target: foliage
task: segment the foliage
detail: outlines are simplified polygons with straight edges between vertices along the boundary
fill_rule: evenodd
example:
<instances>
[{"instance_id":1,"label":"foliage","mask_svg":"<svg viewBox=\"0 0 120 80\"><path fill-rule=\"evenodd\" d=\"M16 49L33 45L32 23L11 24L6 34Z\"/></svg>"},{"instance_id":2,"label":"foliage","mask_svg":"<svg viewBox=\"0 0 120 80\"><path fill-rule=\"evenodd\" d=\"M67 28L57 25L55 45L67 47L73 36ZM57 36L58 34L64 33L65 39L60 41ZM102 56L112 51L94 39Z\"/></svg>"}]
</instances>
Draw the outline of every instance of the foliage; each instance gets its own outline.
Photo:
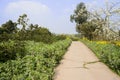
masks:
<instances>
[{"instance_id":1,"label":"foliage","mask_svg":"<svg viewBox=\"0 0 120 80\"><path fill-rule=\"evenodd\" d=\"M25 31L25 30L28 24L27 23L29 19L27 18L27 14L22 14L24 15L19 16L18 20L18 24L22 26L22 29L21 29L24 33Z\"/></svg>"},{"instance_id":2,"label":"foliage","mask_svg":"<svg viewBox=\"0 0 120 80\"><path fill-rule=\"evenodd\" d=\"M26 14L24 14L19 17L17 22L12 22L11 20L7 22L0 27L0 80L52 80L52 77L54 73L54 69L59 62L69 46L71 42L71 40L70 39L66 39L67 36L65 35L57 35L52 33L46 28L40 26L36 24L37 25L31 24L29 26L28 21L30 19L28 19ZM17 28L19 26L22 28ZM48 44L45 44L46 43Z\"/></svg>"},{"instance_id":3,"label":"foliage","mask_svg":"<svg viewBox=\"0 0 120 80\"><path fill-rule=\"evenodd\" d=\"M26 56L22 57L24 58L19 58L16 60L10 60L4 63L0 63L0 80L52 80L52 77L54 73L54 69L55 67L59 62L66 51L71 42L71 40L69 39L65 40L64 40L52 43L53 44L46 44L39 42L30 41L26 41L26 48L25 48L27 51Z\"/></svg>"},{"instance_id":4,"label":"foliage","mask_svg":"<svg viewBox=\"0 0 120 80\"><path fill-rule=\"evenodd\" d=\"M29 29L28 30L27 29L25 33L24 32L20 32L19 35L21 35L21 37L20 36L21 40L32 40L37 42L52 43L52 37L53 37L52 34L47 28L43 28L43 27L37 27L34 25L34 28L31 30ZM24 37L22 35L24 35ZM24 34L23 33L24 33Z\"/></svg>"},{"instance_id":5,"label":"foliage","mask_svg":"<svg viewBox=\"0 0 120 80\"><path fill-rule=\"evenodd\" d=\"M65 40L66 39L68 35L62 34L53 34L53 36L52 41L55 42L61 40Z\"/></svg>"},{"instance_id":6,"label":"foliage","mask_svg":"<svg viewBox=\"0 0 120 80\"><path fill-rule=\"evenodd\" d=\"M110 43L112 42L102 41L92 41L84 40L83 42L90 48L91 48L96 55L97 55L100 60L106 64L114 71L118 74L120 75L120 46L119 46L115 44Z\"/></svg>"},{"instance_id":7,"label":"foliage","mask_svg":"<svg viewBox=\"0 0 120 80\"><path fill-rule=\"evenodd\" d=\"M106 6L104 7L107 9L102 8L99 10L100 9L94 10L89 9L91 10L89 10L87 9L85 4L82 2L77 5L75 10L74 11L74 15L73 13L70 17L71 22L75 21L76 25L76 31L82 35L82 36L87 38L91 40L120 40L119 31L119 20L118 20L119 18L116 19L116 16L117 18L120 12L120 10L118 6L120 3L116 2L115 4L115 2L111 3L106 2Z\"/></svg>"},{"instance_id":8,"label":"foliage","mask_svg":"<svg viewBox=\"0 0 120 80\"><path fill-rule=\"evenodd\" d=\"M11 21L10 19L9 21L4 24L2 24L2 26L0 28L0 41L8 41L10 39L15 39L15 37L14 36L17 30L17 24L16 23Z\"/></svg>"},{"instance_id":9,"label":"foliage","mask_svg":"<svg viewBox=\"0 0 120 80\"><path fill-rule=\"evenodd\" d=\"M54 41L62 40L66 39L66 35L56 35L50 32L47 28L43 27L42 27L37 24L33 25L35 24L28 24L28 20L30 19L28 19L26 14L24 14L20 16L19 15L18 22L13 22L10 20L4 24L0 27L0 39L1 43L2 41L17 40L23 41L25 40L29 40L38 42L51 43L56 42ZM21 28L17 28L18 26L20 27L21 25Z\"/></svg>"},{"instance_id":10,"label":"foliage","mask_svg":"<svg viewBox=\"0 0 120 80\"><path fill-rule=\"evenodd\" d=\"M69 38L73 41L78 41L80 39L77 37L71 37Z\"/></svg>"},{"instance_id":11,"label":"foliage","mask_svg":"<svg viewBox=\"0 0 120 80\"><path fill-rule=\"evenodd\" d=\"M94 22L90 21L92 22L87 22L82 24L79 26L77 27L81 30L81 34L85 36L83 37L86 37L91 40L94 38L94 34L96 33L94 33L97 28L97 26L98 25L94 24Z\"/></svg>"},{"instance_id":12,"label":"foliage","mask_svg":"<svg viewBox=\"0 0 120 80\"><path fill-rule=\"evenodd\" d=\"M84 3L80 2L82 3L79 3L74 11L74 14L70 16L71 21L73 22L74 20L77 24L81 24L87 21L88 16L88 12Z\"/></svg>"},{"instance_id":13,"label":"foliage","mask_svg":"<svg viewBox=\"0 0 120 80\"><path fill-rule=\"evenodd\" d=\"M67 36L65 35L57 35L52 33L46 28L42 27L38 25L30 24L29 26L28 21L30 19L28 19L26 14L24 14L19 17L18 22L12 22L11 20L7 22L0 27L0 80L52 80L52 76L54 73L54 69L57 64L58 64L71 42L71 40L70 39L66 39ZM16 28L19 26L21 26L21 28ZM48 44L45 44L46 43Z\"/></svg>"},{"instance_id":14,"label":"foliage","mask_svg":"<svg viewBox=\"0 0 120 80\"><path fill-rule=\"evenodd\" d=\"M89 20L88 20L90 16L88 11L84 3L80 2L82 3L78 4L75 10L73 15L70 16L70 18L72 22L75 21L76 23L76 31L85 37L86 37L91 40L92 39L94 38L94 33L98 26L95 22L97 20L91 20L93 19Z\"/></svg>"},{"instance_id":15,"label":"foliage","mask_svg":"<svg viewBox=\"0 0 120 80\"><path fill-rule=\"evenodd\" d=\"M76 35L72 34L73 35L67 35L67 38L69 38L73 41L79 41L80 39L80 37L77 33Z\"/></svg>"},{"instance_id":16,"label":"foliage","mask_svg":"<svg viewBox=\"0 0 120 80\"><path fill-rule=\"evenodd\" d=\"M0 45L0 62L5 62L9 60L14 60L18 57L22 57L25 56L25 43L21 41L13 41L9 40L8 42L1 42Z\"/></svg>"},{"instance_id":17,"label":"foliage","mask_svg":"<svg viewBox=\"0 0 120 80\"><path fill-rule=\"evenodd\" d=\"M4 24L3 23L1 28L0 26L0 34L5 33L9 33L7 34L14 33L17 28L16 26L17 24L13 22L10 20Z\"/></svg>"},{"instance_id":18,"label":"foliage","mask_svg":"<svg viewBox=\"0 0 120 80\"><path fill-rule=\"evenodd\" d=\"M16 38L19 40L32 40L38 42L50 43L54 42L54 37L57 37L55 36L46 28L42 27L37 24L33 25L35 24L32 24L28 25L28 20L30 19L28 19L26 14L24 14L20 16L18 20L18 25L21 25L22 27L22 28L18 33L19 36Z\"/></svg>"},{"instance_id":19,"label":"foliage","mask_svg":"<svg viewBox=\"0 0 120 80\"><path fill-rule=\"evenodd\" d=\"M118 46L120 46L120 41L114 41L114 43Z\"/></svg>"}]
</instances>

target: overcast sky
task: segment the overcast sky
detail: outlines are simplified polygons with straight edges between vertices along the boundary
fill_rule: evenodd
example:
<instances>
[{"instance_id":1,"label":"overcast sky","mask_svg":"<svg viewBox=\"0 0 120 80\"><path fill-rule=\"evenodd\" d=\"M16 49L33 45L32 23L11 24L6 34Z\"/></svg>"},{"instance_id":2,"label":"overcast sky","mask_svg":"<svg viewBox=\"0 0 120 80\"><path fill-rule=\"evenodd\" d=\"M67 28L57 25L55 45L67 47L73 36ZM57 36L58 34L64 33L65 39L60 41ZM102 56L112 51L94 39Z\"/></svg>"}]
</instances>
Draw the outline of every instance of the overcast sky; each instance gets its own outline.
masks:
<instances>
[{"instance_id":1,"label":"overcast sky","mask_svg":"<svg viewBox=\"0 0 120 80\"><path fill-rule=\"evenodd\" d=\"M90 8L97 7L95 8L102 6L104 4L104 0L0 0L0 25L4 23L9 20L17 21L18 17L24 13L26 13L28 15L28 19L29 17L31 23L35 24L39 24L41 26L47 27L51 32L58 33L72 33L70 34L76 33L75 27L75 23L71 23L70 20L70 15L74 13L73 12L75 8L78 3L82 2L86 3L86 5Z\"/></svg>"}]
</instances>

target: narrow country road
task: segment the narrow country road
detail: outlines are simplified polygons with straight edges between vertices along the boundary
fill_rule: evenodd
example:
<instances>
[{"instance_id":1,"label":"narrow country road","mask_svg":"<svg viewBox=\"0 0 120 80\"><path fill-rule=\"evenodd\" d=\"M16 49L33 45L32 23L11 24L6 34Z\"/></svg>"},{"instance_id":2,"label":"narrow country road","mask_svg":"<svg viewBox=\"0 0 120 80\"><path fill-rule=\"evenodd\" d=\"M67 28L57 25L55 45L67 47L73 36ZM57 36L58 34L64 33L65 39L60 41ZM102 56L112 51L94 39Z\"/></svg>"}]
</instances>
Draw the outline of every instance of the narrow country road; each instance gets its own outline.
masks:
<instances>
[{"instance_id":1,"label":"narrow country road","mask_svg":"<svg viewBox=\"0 0 120 80\"><path fill-rule=\"evenodd\" d=\"M61 62L60 66L59 64L58 67L55 69L55 73L54 80L120 80L120 77L114 73L104 64L100 62L99 61L98 59L91 50L86 47L83 43L75 41L74 40L68 50L64 56L62 61Z\"/></svg>"}]
</instances>

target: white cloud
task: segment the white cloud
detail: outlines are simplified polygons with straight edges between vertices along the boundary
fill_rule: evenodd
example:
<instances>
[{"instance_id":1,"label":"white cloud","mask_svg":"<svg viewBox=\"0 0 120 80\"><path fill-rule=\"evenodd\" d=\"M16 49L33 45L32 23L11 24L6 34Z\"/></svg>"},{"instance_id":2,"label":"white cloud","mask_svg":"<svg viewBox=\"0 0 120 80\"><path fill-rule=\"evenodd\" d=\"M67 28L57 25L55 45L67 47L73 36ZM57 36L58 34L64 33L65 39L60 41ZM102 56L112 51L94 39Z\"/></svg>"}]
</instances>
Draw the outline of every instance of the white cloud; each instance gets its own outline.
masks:
<instances>
[{"instance_id":1,"label":"white cloud","mask_svg":"<svg viewBox=\"0 0 120 80\"><path fill-rule=\"evenodd\" d=\"M6 8L6 12L12 14L10 13L19 12L24 12L31 13L29 12L36 14L40 14L38 13L43 14L49 11L49 8L45 5L37 2L29 1L19 1L17 2L13 2L9 3L7 7Z\"/></svg>"},{"instance_id":2,"label":"white cloud","mask_svg":"<svg viewBox=\"0 0 120 80\"><path fill-rule=\"evenodd\" d=\"M41 2L29 1L24 1L20 0L22 1L11 2L6 6L5 13L6 15L10 15L8 17L12 19L14 18L15 19L19 18L17 17L25 13L29 16L27 17L31 19L29 20L33 22L33 23L37 23L40 24L40 22L45 21L47 18L51 13L50 9L45 5L40 3Z\"/></svg>"},{"instance_id":3,"label":"white cloud","mask_svg":"<svg viewBox=\"0 0 120 80\"><path fill-rule=\"evenodd\" d=\"M71 9L67 9L69 10L65 9L63 12L63 14L56 14L56 12L54 9L52 12L52 9L48 7L48 6L37 1L21 0L20 1L10 2L6 7L4 12L6 13L3 15L8 16L5 18L15 21L17 20L19 16L25 13L27 14L29 19L30 19L30 22L34 24L38 24L44 27L48 27L46 28L50 29L50 31L57 33L74 33L73 27L69 27L71 26L75 26L71 23L70 24L69 17L68 12L69 13L72 12ZM67 14L68 16L66 16Z\"/></svg>"}]
</instances>

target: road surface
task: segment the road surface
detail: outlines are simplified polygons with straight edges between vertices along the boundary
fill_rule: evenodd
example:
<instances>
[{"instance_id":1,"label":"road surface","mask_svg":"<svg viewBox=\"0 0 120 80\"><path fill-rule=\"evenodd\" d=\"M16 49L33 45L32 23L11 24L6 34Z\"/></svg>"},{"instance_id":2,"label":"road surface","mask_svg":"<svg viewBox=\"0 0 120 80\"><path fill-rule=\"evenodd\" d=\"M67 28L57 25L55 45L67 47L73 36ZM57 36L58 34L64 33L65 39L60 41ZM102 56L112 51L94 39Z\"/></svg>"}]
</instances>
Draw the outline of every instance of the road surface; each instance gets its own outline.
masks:
<instances>
[{"instance_id":1,"label":"road surface","mask_svg":"<svg viewBox=\"0 0 120 80\"><path fill-rule=\"evenodd\" d=\"M95 55L92 51L81 42L77 41L73 41L71 45L61 61L60 65L57 66L59 67L56 67L55 71L54 80L120 80L120 77L113 72L103 63L99 62L98 58Z\"/></svg>"}]
</instances>

